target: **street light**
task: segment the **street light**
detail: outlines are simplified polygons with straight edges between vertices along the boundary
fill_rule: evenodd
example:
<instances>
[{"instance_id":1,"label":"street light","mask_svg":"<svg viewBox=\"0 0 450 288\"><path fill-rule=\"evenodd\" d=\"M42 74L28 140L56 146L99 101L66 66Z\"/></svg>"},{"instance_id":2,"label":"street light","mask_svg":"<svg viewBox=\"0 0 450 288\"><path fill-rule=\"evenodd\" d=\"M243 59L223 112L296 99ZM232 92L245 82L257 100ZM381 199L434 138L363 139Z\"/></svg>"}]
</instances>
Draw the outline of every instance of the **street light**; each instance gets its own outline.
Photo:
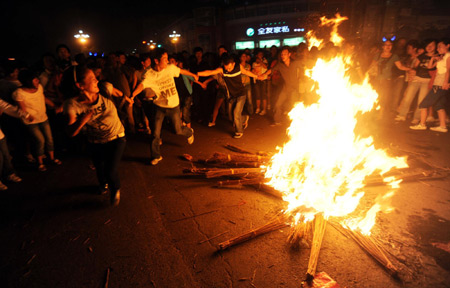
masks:
<instances>
[{"instance_id":1,"label":"street light","mask_svg":"<svg viewBox=\"0 0 450 288\"><path fill-rule=\"evenodd\" d=\"M86 34L82 31L84 30L79 30L79 33L74 35L74 38L78 39L82 44L86 43L87 41L90 37L90 35L88 34Z\"/></svg>"},{"instance_id":2,"label":"street light","mask_svg":"<svg viewBox=\"0 0 450 288\"><path fill-rule=\"evenodd\" d=\"M171 37L171 42L174 44L175 48L175 54L177 51L177 45L178 41L181 36L180 34L179 34L174 30L172 34L169 35L170 39Z\"/></svg>"}]
</instances>

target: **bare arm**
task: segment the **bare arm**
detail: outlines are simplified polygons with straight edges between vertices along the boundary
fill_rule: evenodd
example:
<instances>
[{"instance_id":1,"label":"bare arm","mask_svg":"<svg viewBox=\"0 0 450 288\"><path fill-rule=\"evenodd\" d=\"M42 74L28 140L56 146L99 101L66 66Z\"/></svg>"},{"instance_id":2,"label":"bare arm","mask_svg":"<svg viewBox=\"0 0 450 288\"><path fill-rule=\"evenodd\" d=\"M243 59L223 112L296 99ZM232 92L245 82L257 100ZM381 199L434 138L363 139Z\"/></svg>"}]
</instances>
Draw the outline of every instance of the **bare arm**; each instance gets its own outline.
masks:
<instances>
[{"instance_id":1,"label":"bare arm","mask_svg":"<svg viewBox=\"0 0 450 288\"><path fill-rule=\"evenodd\" d=\"M84 126L91 118L93 114L93 111L89 111L88 113L84 114L78 120L74 114L69 114L68 117L69 117L68 122L66 129L67 132L70 137L73 137L79 134L79 133Z\"/></svg>"},{"instance_id":2,"label":"bare arm","mask_svg":"<svg viewBox=\"0 0 450 288\"><path fill-rule=\"evenodd\" d=\"M245 69L243 65L239 64L241 65L240 69L241 67L241 73L250 77L254 78L258 78L258 75L255 74L250 71Z\"/></svg>"},{"instance_id":3,"label":"bare arm","mask_svg":"<svg viewBox=\"0 0 450 288\"><path fill-rule=\"evenodd\" d=\"M141 82L136 88L133 92L131 97L131 101L132 100L139 94L143 91L144 87L143 83Z\"/></svg>"},{"instance_id":4,"label":"bare arm","mask_svg":"<svg viewBox=\"0 0 450 288\"><path fill-rule=\"evenodd\" d=\"M450 57L448 57L446 61L446 66L447 70L444 77L444 81L442 87L443 90L448 90L450 85L449 86L450 69Z\"/></svg>"},{"instance_id":5,"label":"bare arm","mask_svg":"<svg viewBox=\"0 0 450 288\"><path fill-rule=\"evenodd\" d=\"M394 62L394 63L399 70L408 71L412 69L408 67L406 67L404 65L400 62L402 61L398 61Z\"/></svg>"},{"instance_id":6,"label":"bare arm","mask_svg":"<svg viewBox=\"0 0 450 288\"><path fill-rule=\"evenodd\" d=\"M220 67L214 70L209 70L201 71L197 73L198 76L202 76L204 77L211 76L216 74L223 73L223 69Z\"/></svg>"}]
</instances>

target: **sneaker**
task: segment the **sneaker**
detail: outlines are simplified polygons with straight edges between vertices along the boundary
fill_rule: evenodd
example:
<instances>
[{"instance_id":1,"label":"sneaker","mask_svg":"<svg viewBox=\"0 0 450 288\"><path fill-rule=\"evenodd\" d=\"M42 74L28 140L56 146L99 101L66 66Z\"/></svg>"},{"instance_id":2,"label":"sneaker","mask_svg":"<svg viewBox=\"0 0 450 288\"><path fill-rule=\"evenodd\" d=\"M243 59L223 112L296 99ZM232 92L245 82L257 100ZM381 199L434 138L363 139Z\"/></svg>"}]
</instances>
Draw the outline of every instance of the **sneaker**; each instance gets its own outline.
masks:
<instances>
[{"instance_id":1,"label":"sneaker","mask_svg":"<svg viewBox=\"0 0 450 288\"><path fill-rule=\"evenodd\" d=\"M410 129L415 130L426 130L427 128L427 126L426 125L422 125L420 122L419 124L412 126L410 126Z\"/></svg>"},{"instance_id":2,"label":"sneaker","mask_svg":"<svg viewBox=\"0 0 450 288\"><path fill-rule=\"evenodd\" d=\"M266 114L266 110L262 110L259 114L261 116L267 115Z\"/></svg>"},{"instance_id":3,"label":"sneaker","mask_svg":"<svg viewBox=\"0 0 450 288\"><path fill-rule=\"evenodd\" d=\"M215 122L209 122L208 125L208 127L214 127L216 125Z\"/></svg>"},{"instance_id":4,"label":"sneaker","mask_svg":"<svg viewBox=\"0 0 450 288\"><path fill-rule=\"evenodd\" d=\"M9 188L1 182L0 183L0 190L3 191L7 190Z\"/></svg>"},{"instance_id":5,"label":"sneaker","mask_svg":"<svg viewBox=\"0 0 450 288\"><path fill-rule=\"evenodd\" d=\"M111 194L111 205L115 206L119 206L118 205L120 201L120 190L118 190L113 194Z\"/></svg>"},{"instance_id":6,"label":"sneaker","mask_svg":"<svg viewBox=\"0 0 450 288\"><path fill-rule=\"evenodd\" d=\"M242 137L243 135L243 133L235 133L233 137L233 138L238 139Z\"/></svg>"},{"instance_id":7,"label":"sneaker","mask_svg":"<svg viewBox=\"0 0 450 288\"><path fill-rule=\"evenodd\" d=\"M190 143L190 145L194 143L194 131L191 127L192 133L192 135L187 139L188 143L189 145Z\"/></svg>"},{"instance_id":8,"label":"sneaker","mask_svg":"<svg viewBox=\"0 0 450 288\"><path fill-rule=\"evenodd\" d=\"M14 173L10 174L7 178L7 180L15 183L18 183L22 181L22 178L21 178Z\"/></svg>"},{"instance_id":9,"label":"sneaker","mask_svg":"<svg viewBox=\"0 0 450 288\"><path fill-rule=\"evenodd\" d=\"M430 127L430 130L437 132L441 132L444 133L448 132L448 129L445 127L437 126L435 127Z\"/></svg>"},{"instance_id":10,"label":"sneaker","mask_svg":"<svg viewBox=\"0 0 450 288\"><path fill-rule=\"evenodd\" d=\"M416 125L420 123L420 120L418 119L413 119L411 123L412 125Z\"/></svg>"},{"instance_id":11,"label":"sneaker","mask_svg":"<svg viewBox=\"0 0 450 288\"><path fill-rule=\"evenodd\" d=\"M53 164L57 165L61 165L62 163L59 159L55 158L56 159L51 160Z\"/></svg>"},{"instance_id":12,"label":"sneaker","mask_svg":"<svg viewBox=\"0 0 450 288\"><path fill-rule=\"evenodd\" d=\"M40 164L38 167L38 171L39 171L43 172L47 170L46 166L44 164Z\"/></svg>"},{"instance_id":13,"label":"sneaker","mask_svg":"<svg viewBox=\"0 0 450 288\"><path fill-rule=\"evenodd\" d=\"M406 117L398 115L397 115L394 120L397 121L406 121Z\"/></svg>"},{"instance_id":14,"label":"sneaker","mask_svg":"<svg viewBox=\"0 0 450 288\"><path fill-rule=\"evenodd\" d=\"M164 158L161 156L159 158L155 158L151 161L151 165L155 166L156 165Z\"/></svg>"},{"instance_id":15,"label":"sneaker","mask_svg":"<svg viewBox=\"0 0 450 288\"><path fill-rule=\"evenodd\" d=\"M255 114L259 114L261 112L260 108L258 108L255 110Z\"/></svg>"}]
</instances>

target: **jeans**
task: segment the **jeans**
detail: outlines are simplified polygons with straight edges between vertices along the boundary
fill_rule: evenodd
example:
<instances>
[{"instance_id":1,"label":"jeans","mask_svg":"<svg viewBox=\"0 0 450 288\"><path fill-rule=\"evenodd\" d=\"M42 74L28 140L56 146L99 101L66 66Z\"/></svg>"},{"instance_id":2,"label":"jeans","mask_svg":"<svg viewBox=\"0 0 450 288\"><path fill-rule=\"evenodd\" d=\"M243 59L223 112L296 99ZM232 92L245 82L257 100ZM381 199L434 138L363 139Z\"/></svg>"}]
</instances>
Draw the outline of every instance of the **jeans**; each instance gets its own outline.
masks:
<instances>
[{"instance_id":1,"label":"jeans","mask_svg":"<svg viewBox=\"0 0 450 288\"><path fill-rule=\"evenodd\" d=\"M253 87L254 87L255 99L258 100L267 100L267 91L268 81L266 80L261 80L263 81L257 80L256 81Z\"/></svg>"},{"instance_id":2,"label":"jeans","mask_svg":"<svg viewBox=\"0 0 450 288\"><path fill-rule=\"evenodd\" d=\"M430 79L426 79L429 81L415 81L409 82L401 102L398 109L399 116L406 117L410 109L411 104L415 97L418 91L419 92L418 97L418 105L423 101L429 90L428 85ZM418 106L414 113L414 119L420 120L420 111Z\"/></svg>"},{"instance_id":3,"label":"jeans","mask_svg":"<svg viewBox=\"0 0 450 288\"><path fill-rule=\"evenodd\" d=\"M247 85L245 86L246 94L246 99L244 107L244 113L249 116L253 115L253 103L252 98L251 85Z\"/></svg>"},{"instance_id":4,"label":"jeans","mask_svg":"<svg viewBox=\"0 0 450 288\"><path fill-rule=\"evenodd\" d=\"M44 147L48 153L49 152L54 151L54 144L51 129L48 120L40 123L27 125L28 129L34 140L34 150L36 156L40 156L44 155Z\"/></svg>"},{"instance_id":5,"label":"jeans","mask_svg":"<svg viewBox=\"0 0 450 288\"><path fill-rule=\"evenodd\" d=\"M435 111L438 111L446 108L446 103L447 99L446 99L449 93L449 90L444 90L439 86L433 86L432 90L429 91L429 92L421 103L420 102L419 108L427 108L433 106L434 106Z\"/></svg>"},{"instance_id":6,"label":"jeans","mask_svg":"<svg viewBox=\"0 0 450 288\"><path fill-rule=\"evenodd\" d=\"M12 165L11 161L11 157L9 151L7 143L5 136L3 139L0 139L0 177L3 176L8 176L14 173L15 172Z\"/></svg>"},{"instance_id":7,"label":"jeans","mask_svg":"<svg viewBox=\"0 0 450 288\"><path fill-rule=\"evenodd\" d=\"M166 116L170 118L175 130L176 134L185 136L187 139L193 135L193 129L181 125L180 111L180 107L178 106L174 108L163 108L155 105L155 114L154 127L152 127L152 133L153 139L151 145L151 155L152 159L155 159L161 157L160 150L160 141L162 125L164 120Z\"/></svg>"},{"instance_id":8,"label":"jeans","mask_svg":"<svg viewBox=\"0 0 450 288\"><path fill-rule=\"evenodd\" d=\"M125 137L122 137L106 143L99 144L95 143L89 143L89 149L91 153L92 160L95 167L96 168L97 178L101 187L105 187L103 186L107 183L111 192L115 192L120 189L119 166L126 145L126 141Z\"/></svg>"},{"instance_id":9,"label":"jeans","mask_svg":"<svg viewBox=\"0 0 450 288\"><path fill-rule=\"evenodd\" d=\"M284 86L280 93L279 94L274 109L274 120L276 123L280 123L282 119L284 111L290 111L293 107L294 103L299 100L299 94L297 88L291 88Z\"/></svg>"},{"instance_id":10,"label":"jeans","mask_svg":"<svg viewBox=\"0 0 450 288\"><path fill-rule=\"evenodd\" d=\"M243 120L242 113L247 96L243 95L241 96L229 99L229 104L228 102L230 114L231 112L233 116L233 121L235 128L235 132L238 133L243 133Z\"/></svg>"},{"instance_id":11,"label":"jeans","mask_svg":"<svg viewBox=\"0 0 450 288\"><path fill-rule=\"evenodd\" d=\"M192 100L192 96L188 96L184 98L181 106L182 120L187 124L191 123L191 112Z\"/></svg>"}]
</instances>

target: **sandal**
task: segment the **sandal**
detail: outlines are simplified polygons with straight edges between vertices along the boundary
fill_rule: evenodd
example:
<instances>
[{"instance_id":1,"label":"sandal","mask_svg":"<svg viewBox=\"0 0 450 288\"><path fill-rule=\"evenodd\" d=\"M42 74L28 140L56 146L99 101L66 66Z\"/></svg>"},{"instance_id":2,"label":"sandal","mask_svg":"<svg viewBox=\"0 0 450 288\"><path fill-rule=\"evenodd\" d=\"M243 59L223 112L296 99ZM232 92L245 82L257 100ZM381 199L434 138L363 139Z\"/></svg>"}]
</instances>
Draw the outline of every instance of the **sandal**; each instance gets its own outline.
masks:
<instances>
[{"instance_id":1,"label":"sandal","mask_svg":"<svg viewBox=\"0 0 450 288\"><path fill-rule=\"evenodd\" d=\"M47 170L46 166L44 164L40 164L38 167L38 170L42 172Z\"/></svg>"},{"instance_id":2,"label":"sandal","mask_svg":"<svg viewBox=\"0 0 450 288\"><path fill-rule=\"evenodd\" d=\"M61 165L62 163L60 160L55 158L55 159L52 160L52 163L57 165Z\"/></svg>"}]
</instances>

